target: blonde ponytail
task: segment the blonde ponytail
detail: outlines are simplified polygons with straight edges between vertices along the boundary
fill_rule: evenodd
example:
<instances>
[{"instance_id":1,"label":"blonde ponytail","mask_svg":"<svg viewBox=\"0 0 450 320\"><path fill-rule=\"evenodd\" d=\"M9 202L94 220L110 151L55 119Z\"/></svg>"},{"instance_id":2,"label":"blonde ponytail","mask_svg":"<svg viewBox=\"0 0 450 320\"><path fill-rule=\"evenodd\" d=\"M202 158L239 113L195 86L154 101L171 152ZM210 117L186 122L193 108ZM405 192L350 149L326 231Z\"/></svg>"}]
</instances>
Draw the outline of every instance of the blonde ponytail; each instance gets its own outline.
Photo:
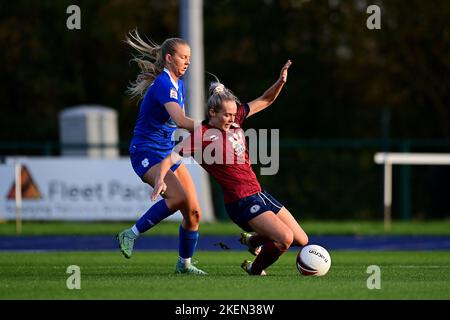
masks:
<instances>
[{"instance_id":1,"label":"blonde ponytail","mask_svg":"<svg viewBox=\"0 0 450 320\"><path fill-rule=\"evenodd\" d=\"M130 60L136 62L140 69L140 72L135 81L131 83L127 89L127 93L133 97L137 97L142 98L151 84L152 84L156 77L163 71L165 64L165 58L166 54L174 55L177 45L182 44L188 45L185 40L177 38L170 38L165 40L161 46L152 41L147 39L148 42L144 41L140 36L136 28L128 33L125 42L128 44L138 52L137 56Z\"/></svg>"},{"instance_id":2,"label":"blonde ponytail","mask_svg":"<svg viewBox=\"0 0 450 320\"><path fill-rule=\"evenodd\" d=\"M222 108L222 101L235 101L238 105L241 104L239 100L230 89L226 88L219 80L216 76L216 81L210 83L209 90L209 96L207 102L207 118L210 118L210 114L209 111L212 110L218 113Z\"/></svg>"}]
</instances>

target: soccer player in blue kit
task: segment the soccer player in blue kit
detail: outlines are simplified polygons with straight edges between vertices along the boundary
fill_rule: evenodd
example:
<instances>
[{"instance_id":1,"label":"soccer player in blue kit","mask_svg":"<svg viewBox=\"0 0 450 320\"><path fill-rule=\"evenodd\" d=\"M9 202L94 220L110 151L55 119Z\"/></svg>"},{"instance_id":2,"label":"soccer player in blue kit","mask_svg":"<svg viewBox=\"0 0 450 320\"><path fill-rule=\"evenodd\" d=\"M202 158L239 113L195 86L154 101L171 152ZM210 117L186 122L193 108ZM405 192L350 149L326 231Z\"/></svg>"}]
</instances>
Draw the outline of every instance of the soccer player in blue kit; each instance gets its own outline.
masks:
<instances>
[{"instance_id":1,"label":"soccer player in blue kit","mask_svg":"<svg viewBox=\"0 0 450 320\"><path fill-rule=\"evenodd\" d=\"M130 96L143 98L140 108L130 145L130 157L132 166L137 175L146 183L153 186L157 172L157 164L163 160L173 149L175 142L172 137L177 127L186 129L190 131L194 130L194 120L185 116L184 99L184 84L180 77L184 75L190 63L190 48L187 42L178 38L168 38L160 46L152 42L148 43L141 38L135 29L126 40L128 44L139 52L140 56L133 59L139 65L141 72L129 88ZM121 231L117 236L121 252L127 258L131 257L135 240L141 233L145 232L179 209L184 217L179 229L179 258L175 268L176 273L203 275L207 273L193 265L191 260L198 241L198 229L201 216L201 212L194 183L184 163L180 161L172 166L170 172L166 175L165 183L168 187L166 193L162 193L163 199L154 204L131 228Z\"/></svg>"}]
</instances>

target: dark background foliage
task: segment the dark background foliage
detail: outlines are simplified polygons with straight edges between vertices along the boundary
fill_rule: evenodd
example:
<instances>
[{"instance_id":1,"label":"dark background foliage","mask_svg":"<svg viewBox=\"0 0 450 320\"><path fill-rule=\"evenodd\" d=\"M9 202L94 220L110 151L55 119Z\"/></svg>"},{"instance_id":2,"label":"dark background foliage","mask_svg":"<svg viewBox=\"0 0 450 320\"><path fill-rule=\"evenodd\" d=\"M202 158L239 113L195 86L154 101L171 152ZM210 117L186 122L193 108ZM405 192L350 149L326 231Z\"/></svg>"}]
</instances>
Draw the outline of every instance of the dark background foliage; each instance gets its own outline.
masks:
<instances>
[{"instance_id":1,"label":"dark background foliage","mask_svg":"<svg viewBox=\"0 0 450 320\"><path fill-rule=\"evenodd\" d=\"M350 217L367 218L379 217L382 207L382 170L373 163L373 153L383 150L444 152L449 150L447 141L449 136L450 2L446 0L427 1L415 0L370 1L360 0L264 0L204 0L205 67L207 71L214 73L244 101L254 99L276 80L281 67L288 58L293 61L286 87L274 105L257 116L249 119L247 125L256 128L279 128L282 142L280 171L277 176L263 176L260 181L298 216L322 217L338 219ZM124 94L127 84L136 78L137 66L129 63L132 52L123 41L128 30L135 28L160 44L167 37L179 36L179 1L133 0L33 1L0 2L0 143L8 143L58 141L58 113L68 107L81 104L103 104L118 110L120 139L125 147L131 136L139 104ZM444 216L449 213L447 202L450 184L446 185L448 170L444 168L406 168L395 170L396 181L410 181L411 189L405 184L397 184L394 203L397 212L411 208L414 217ZM66 9L71 3L80 6L82 14L82 30L70 32L66 27ZM371 4L379 5L382 13L382 30L366 29L366 7ZM12 150L4 147L0 152L7 155ZM37 150L20 150L27 155ZM410 207L405 207L405 201L410 201ZM121 153L126 155L126 146Z\"/></svg>"}]
</instances>

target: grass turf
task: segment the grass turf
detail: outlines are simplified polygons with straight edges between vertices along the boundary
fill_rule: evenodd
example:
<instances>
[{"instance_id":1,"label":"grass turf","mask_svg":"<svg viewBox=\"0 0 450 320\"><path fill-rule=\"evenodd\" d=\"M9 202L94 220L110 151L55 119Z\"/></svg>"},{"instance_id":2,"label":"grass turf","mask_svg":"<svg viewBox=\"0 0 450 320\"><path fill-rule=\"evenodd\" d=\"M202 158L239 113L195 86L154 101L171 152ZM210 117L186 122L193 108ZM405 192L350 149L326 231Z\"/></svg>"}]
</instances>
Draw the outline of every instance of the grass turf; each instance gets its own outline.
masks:
<instances>
[{"instance_id":1,"label":"grass turf","mask_svg":"<svg viewBox=\"0 0 450 320\"><path fill-rule=\"evenodd\" d=\"M315 299L450 299L450 254L446 252L410 252L388 251L384 252L340 251L331 252L333 266L325 277L307 277L299 275L295 265L295 252L288 252L268 270L269 275L265 277L250 277L241 270L239 266L244 259L249 257L248 253L240 252L216 252L200 251L195 256L200 262L198 266L209 272L208 276L173 275L176 252L159 252L137 251L131 260L124 259L119 252L102 252L16 253L4 252L0 253L0 299L107 299L196 300L263 299L286 300ZM66 272L68 265L79 265L81 272L81 290L68 290L65 282L69 276ZM369 275L366 271L369 265L378 265L381 269L381 289L369 290L366 285Z\"/></svg>"},{"instance_id":2,"label":"grass turf","mask_svg":"<svg viewBox=\"0 0 450 320\"><path fill-rule=\"evenodd\" d=\"M435 221L393 221L391 230L386 232L382 221L300 221L302 226L308 234L315 235L324 235L328 234L337 235L450 235L450 219ZM129 228L134 222L43 222L23 221L22 235L112 235L125 228ZM240 228L231 222L221 222L219 223L201 223L200 228L201 235L235 235L241 232ZM162 222L144 235L178 235L179 222ZM8 222L0 223L0 236L5 236L16 235L16 229L15 222L10 221Z\"/></svg>"}]
</instances>

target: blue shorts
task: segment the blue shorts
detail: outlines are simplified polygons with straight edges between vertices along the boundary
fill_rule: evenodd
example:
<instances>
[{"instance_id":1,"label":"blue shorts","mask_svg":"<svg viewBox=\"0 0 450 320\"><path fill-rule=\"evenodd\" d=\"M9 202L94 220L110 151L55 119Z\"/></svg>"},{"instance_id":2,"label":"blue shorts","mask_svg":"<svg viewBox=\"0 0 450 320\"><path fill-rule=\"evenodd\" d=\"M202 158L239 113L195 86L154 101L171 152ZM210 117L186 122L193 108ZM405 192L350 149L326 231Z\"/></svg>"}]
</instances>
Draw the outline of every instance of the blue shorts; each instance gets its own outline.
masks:
<instances>
[{"instance_id":1,"label":"blue shorts","mask_svg":"<svg viewBox=\"0 0 450 320\"><path fill-rule=\"evenodd\" d=\"M155 152L149 148L141 148L132 146L130 149L130 158L132 166L136 174L142 179L145 173L151 168L155 165L161 162L167 155L165 157L163 154ZM180 160L170 168L174 173L180 165L181 165L182 161Z\"/></svg>"},{"instance_id":2,"label":"blue shorts","mask_svg":"<svg viewBox=\"0 0 450 320\"><path fill-rule=\"evenodd\" d=\"M279 202L271 195L267 191L263 190L261 192L254 194L233 202L225 204L226 210L231 220L244 230L249 232L254 230L248 225L248 221L263 213L267 211L271 211L277 214L281 209L284 206Z\"/></svg>"}]
</instances>

